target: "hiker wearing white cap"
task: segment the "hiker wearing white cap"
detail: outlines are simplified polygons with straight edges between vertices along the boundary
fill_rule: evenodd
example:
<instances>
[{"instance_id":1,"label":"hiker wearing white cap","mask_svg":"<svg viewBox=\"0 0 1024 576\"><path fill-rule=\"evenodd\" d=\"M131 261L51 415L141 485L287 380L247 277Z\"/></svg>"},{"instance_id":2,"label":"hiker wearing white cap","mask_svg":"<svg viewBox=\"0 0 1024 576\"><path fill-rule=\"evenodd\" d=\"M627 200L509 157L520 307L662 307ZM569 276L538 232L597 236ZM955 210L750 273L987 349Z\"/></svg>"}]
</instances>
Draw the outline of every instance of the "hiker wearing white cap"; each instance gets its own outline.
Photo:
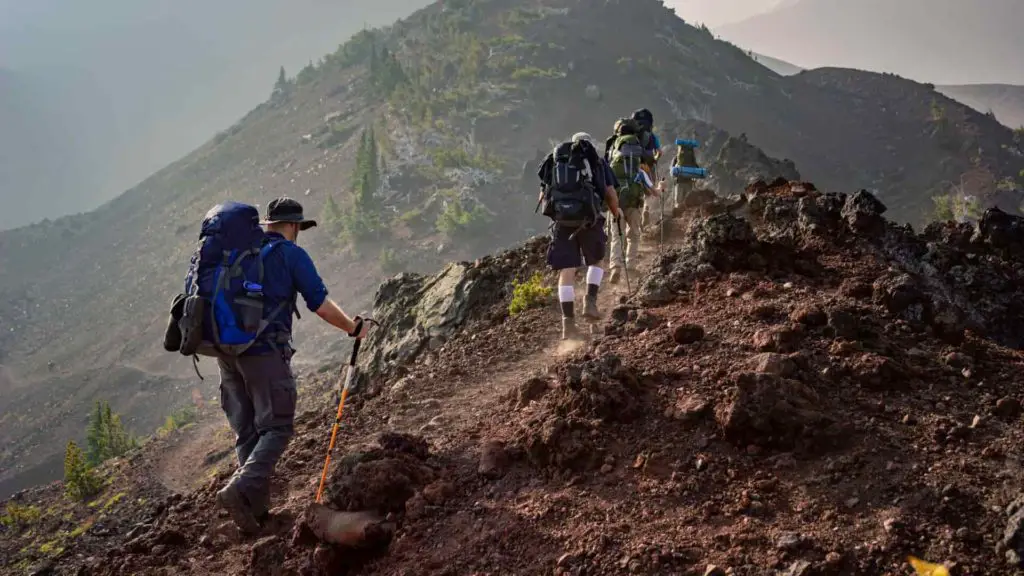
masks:
<instances>
[{"instance_id":1,"label":"hiker wearing white cap","mask_svg":"<svg viewBox=\"0 0 1024 576\"><path fill-rule=\"evenodd\" d=\"M587 265L584 317L593 322L601 318L597 305L597 296L604 272L600 265L604 259L607 247L604 207L608 206L611 213L616 216L619 212L615 188L607 183L608 168L595 149L588 134L582 132L574 135L570 141L559 144L545 159L538 170L541 187L539 203L544 203L544 215L552 219L552 237L547 256L549 266L560 273L558 293L562 317L562 339L578 339L574 313L575 293L574 286L576 268Z\"/></svg>"}]
</instances>

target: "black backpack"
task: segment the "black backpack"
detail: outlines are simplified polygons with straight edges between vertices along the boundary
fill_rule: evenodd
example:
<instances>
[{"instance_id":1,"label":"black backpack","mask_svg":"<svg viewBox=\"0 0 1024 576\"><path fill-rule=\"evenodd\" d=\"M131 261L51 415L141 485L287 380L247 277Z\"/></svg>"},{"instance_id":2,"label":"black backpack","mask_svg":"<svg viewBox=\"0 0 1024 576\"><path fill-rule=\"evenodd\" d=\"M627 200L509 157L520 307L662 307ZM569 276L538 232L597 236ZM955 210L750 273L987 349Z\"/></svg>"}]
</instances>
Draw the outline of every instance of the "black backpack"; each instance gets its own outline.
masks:
<instances>
[{"instance_id":1,"label":"black backpack","mask_svg":"<svg viewBox=\"0 0 1024 576\"><path fill-rule=\"evenodd\" d=\"M564 142L554 148L552 155L553 163L547 190L544 214L558 224L568 227L577 227L589 225L597 221L598 209L593 174L594 168L601 169L596 151L588 141Z\"/></svg>"}]
</instances>

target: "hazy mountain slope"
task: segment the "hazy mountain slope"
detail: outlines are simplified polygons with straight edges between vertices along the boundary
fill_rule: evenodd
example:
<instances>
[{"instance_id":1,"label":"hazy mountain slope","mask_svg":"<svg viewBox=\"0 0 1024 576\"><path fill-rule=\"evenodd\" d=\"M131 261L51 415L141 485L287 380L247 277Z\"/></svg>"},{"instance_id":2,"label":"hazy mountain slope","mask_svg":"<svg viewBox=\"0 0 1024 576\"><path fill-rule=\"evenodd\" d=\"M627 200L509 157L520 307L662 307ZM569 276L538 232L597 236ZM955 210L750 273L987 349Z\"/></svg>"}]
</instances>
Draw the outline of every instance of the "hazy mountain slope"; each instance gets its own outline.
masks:
<instances>
[{"instance_id":1,"label":"hazy mountain slope","mask_svg":"<svg viewBox=\"0 0 1024 576\"><path fill-rule=\"evenodd\" d=\"M968 84L964 85L952 85L936 86L935 90L946 96L984 113L992 112L1001 123L1012 128L1024 126L1024 86L1004 84ZM753 58L771 70L783 76L792 76L805 70L788 62L762 54L753 53Z\"/></svg>"},{"instance_id":2,"label":"hazy mountain slope","mask_svg":"<svg viewBox=\"0 0 1024 576\"><path fill-rule=\"evenodd\" d=\"M854 2L843 0L802 0L794 4L735 24L715 28L716 33L744 48L785 60L803 67L839 66L891 72L923 81L944 84L995 82L1024 84L1024 71L1019 56L1024 50L1024 38L1019 31L1024 18L1024 4L1018 0L980 0L976 2L961 2L954 0L865 0Z\"/></svg>"},{"instance_id":3,"label":"hazy mountain slope","mask_svg":"<svg viewBox=\"0 0 1024 576\"><path fill-rule=\"evenodd\" d=\"M419 12L378 35L360 34L319 67L302 71L281 97L268 101L203 146L92 213L0 234L0 326L0 347L15 378L35 395L19 397L19 406L57 402L65 413L82 415L81 399L65 391L79 385L74 376L111 367L173 377L181 385L194 380L188 360L160 349L167 304L178 288L203 215L214 203L229 198L262 203L284 193L297 196L326 225L303 236L337 300L357 313L381 278L402 269L431 269L448 260L470 259L546 229L547 221L533 214L536 190L532 162L555 141L581 129L603 137L615 119L645 104L654 111L666 143L686 134L675 128L694 118L708 120L737 136L745 134L773 157L793 159L804 177L830 189L877 188L896 218L918 220L930 206L930 197L973 166L971 155L1000 177L1024 169L1024 161L1005 150L1013 141L1008 128L921 85L890 76L839 70L814 71L787 78L775 74L738 49L680 21L656 0L447 1ZM362 127L374 125L385 163L371 213L356 212L353 172ZM347 340L306 313L297 330L300 364L339 359ZM54 435L49 443L23 440L46 422L31 418L4 432L20 453L38 459L58 457L63 439ZM332 241L340 228L322 219L329 194L340 207L342 221L380 222L377 239ZM105 391L117 408L144 422L167 410L169 402L129 404L131 395ZM623 33L622 22L636 26L630 44L604 41ZM385 45L402 69L396 73L382 51ZM207 391L214 385L209 361L204 363ZM944 112L942 123L931 118L935 106ZM639 22L658 22L653 32Z\"/></svg>"},{"instance_id":4,"label":"hazy mountain slope","mask_svg":"<svg viewBox=\"0 0 1024 576\"><path fill-rule=\"evenodd\" d=\"M1000 84L976 84L974 85L936 86L938 91L975 109L984 112L992 112L1000 122L1012 128L1024 127L1024 86Z\"/></svg>"},{"instance_id":5,"label":"hazy mountain slope","mask_svg":"<svg viewBox=\"0 0 1024 576\"><path fill-rule=\"evenodd\" d=\"M0 187L0 203L18 199L20 210L0 210L0 229L95 208L206 141L213 132L234 122L265 98L281 64L292 74L364 26L383 25L426 5L429 0L344 0L300 0L286 3L264 0L152 2L45 0L0 18L0 67L6 64L33 76L32 99L14 101L0 94L0 115L25 119L17 131L0 128L0 149L15 151L2 157L6 167ZM46 103L44 117L58 122L39 122L38 102Z\"/></svg>"}]
</instances>

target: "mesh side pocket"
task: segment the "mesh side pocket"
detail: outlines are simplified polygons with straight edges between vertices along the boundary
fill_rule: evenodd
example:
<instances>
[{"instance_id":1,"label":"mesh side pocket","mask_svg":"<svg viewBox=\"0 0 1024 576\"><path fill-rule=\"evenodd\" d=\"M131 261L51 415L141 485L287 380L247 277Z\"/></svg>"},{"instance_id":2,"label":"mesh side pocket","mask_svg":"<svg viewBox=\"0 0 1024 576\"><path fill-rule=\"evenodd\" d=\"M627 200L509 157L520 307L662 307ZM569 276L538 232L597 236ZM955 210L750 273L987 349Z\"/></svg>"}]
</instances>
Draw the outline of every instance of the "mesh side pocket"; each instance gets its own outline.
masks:
<instances>
[{"instance_id":1,"label":"mesh side pocket","mask_svg":"<svg viewBox=\"0 0 1024 576\"><path fill-rule=\"evenodd\" d=\"M195 294L184 299L181 318L178 323L181 336L180 353L187 356L195 355L201 346L203 334L202 327L208 304L207 300Z\"/></svg>"},{"instance_id":2,"label":"mesh side pocket","mask_svg":"<svg viewBox=\"0 0 1024 576\"><path fill-rule=\"evenodd\" d=\"M163 345L166 351L170 352L179 351L182 343L182 334L180 329L179 322L182 316L184 304L186 298L184 294L178 294L172 300L167 323L163 340Z\"/></svg>"}]
</instances>

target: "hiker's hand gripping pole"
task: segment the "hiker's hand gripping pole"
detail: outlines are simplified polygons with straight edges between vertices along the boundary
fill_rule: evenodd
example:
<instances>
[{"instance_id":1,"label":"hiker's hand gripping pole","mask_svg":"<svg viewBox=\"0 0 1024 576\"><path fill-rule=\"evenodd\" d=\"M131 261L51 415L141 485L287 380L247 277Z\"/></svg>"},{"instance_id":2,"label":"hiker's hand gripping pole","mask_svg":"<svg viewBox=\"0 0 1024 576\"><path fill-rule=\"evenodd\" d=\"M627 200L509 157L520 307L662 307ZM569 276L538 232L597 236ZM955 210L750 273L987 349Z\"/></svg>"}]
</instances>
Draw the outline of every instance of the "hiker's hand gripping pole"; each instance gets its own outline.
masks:
<instances>
[{"instance_id":1,"label":"hiker's hand gripping pole","mask_svg":"<svg viewBox=\"0 0 1024 576\"><path fill-rule=\"evenodd\" d=\"M334 446L342 417L344 406L354 378L358 354L362 340L361 338L356 338L353 344L353 347L341 392L340 399L335 421L333 425L330 441L318 489L315 500L316 503L321 503L324 488ZM366 318L359 321L379 326L379 323L371 318ZM358 335L358 327L353 333Z\"/></svg>"}]
</instances>

